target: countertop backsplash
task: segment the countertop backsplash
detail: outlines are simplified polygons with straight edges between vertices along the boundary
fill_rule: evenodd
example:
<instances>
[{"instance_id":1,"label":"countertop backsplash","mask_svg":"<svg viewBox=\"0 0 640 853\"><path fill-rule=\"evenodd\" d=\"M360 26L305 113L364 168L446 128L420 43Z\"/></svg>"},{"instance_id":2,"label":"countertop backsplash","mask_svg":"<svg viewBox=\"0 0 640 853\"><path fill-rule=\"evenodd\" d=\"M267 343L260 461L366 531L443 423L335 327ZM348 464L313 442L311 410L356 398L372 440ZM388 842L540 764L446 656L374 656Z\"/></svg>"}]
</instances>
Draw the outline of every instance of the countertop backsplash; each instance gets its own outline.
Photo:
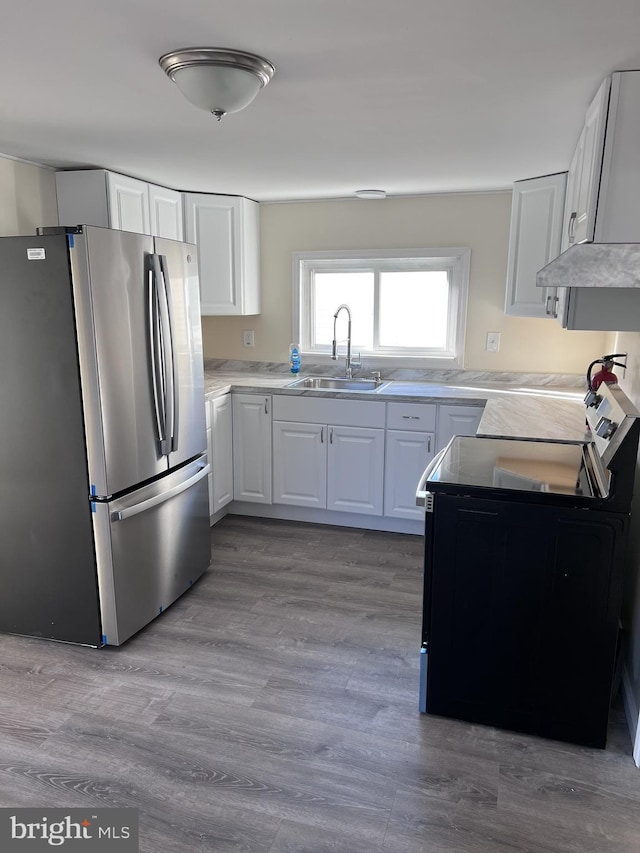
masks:
<instances>
[{"instance_id":1,"label":"countertop backsplash","mask_svg":"<svg viewBox=\"0 0 640 853\"><path fill-rule=\"evenodd\" d=\"M382 380L394 380L457 385L517 385L527 387L556 387L586 389L585 375L579 374L515 373L507 372L432 369L394 368L386 369L380 368ZM279 377L290 376L292 382L294 378L290 372L289 363L257 362L239 360L205 359L204 365L206 371L217 371L221 373L240 373L265 374ZM335 365L320 364L303 361L299 376L314 375L321 375L338 377L344 375L343 360L338 360ZM357 372L357 377L366 377L370 371L366 370L366 360L365 369Z\"/></svg>"}]
</instances>

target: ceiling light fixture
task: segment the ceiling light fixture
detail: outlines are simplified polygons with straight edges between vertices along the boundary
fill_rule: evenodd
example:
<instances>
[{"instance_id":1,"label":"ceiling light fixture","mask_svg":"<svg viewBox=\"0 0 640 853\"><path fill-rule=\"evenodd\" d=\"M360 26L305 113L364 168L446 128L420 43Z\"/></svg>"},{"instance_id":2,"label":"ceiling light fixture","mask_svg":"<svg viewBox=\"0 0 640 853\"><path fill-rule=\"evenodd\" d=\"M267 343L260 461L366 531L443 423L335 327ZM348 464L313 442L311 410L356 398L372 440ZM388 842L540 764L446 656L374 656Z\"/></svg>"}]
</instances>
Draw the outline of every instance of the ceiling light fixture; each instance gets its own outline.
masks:
<instances>
[{"instance_id":1,"label":"ceiling light fixture","mask_svg":"<svg viewBox=\"0 0 640 853\"><path fill-rule=\"evenodd\" d=\"M381 199L386 198L386 191L378 189L363 189L361 190L356 190L354 195L358 198L363 199Z\"/></svg>"},{"instance_id":2,"label":"ceiling light fixture","mask_svg":"<svg viewBox=\"0 0 640 853\"><path fill-rule=\"evenodd\" d=\"M159 60L160 66L176 84L184 96L195 106L211 112L219 122L226 114L240 111L251 103L259 92L273 77L276 68L267 60L254 54L223 48L182 48L163 55Z\"/></svg>"}]
</instances>

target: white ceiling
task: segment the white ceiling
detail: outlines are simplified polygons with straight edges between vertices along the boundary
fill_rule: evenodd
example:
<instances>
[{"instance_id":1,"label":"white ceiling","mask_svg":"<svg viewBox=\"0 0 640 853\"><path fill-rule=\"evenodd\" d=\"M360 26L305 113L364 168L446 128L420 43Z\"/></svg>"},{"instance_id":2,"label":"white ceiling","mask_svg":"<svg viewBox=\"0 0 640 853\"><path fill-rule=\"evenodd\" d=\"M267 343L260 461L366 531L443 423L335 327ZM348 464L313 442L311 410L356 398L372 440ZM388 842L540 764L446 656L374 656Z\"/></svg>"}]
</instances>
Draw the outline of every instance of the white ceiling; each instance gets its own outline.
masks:
<instances>
[{"instance_id":1,"label":"white ceiling","mask_svg":"<svg viewBox=\"0 0 640 853\"><path fill-rule=\"evenodd\" d=\"M0 27L0 153L60 167L103 167L178 189L237 194L260 200L344 197L361 188L382 188L392 195L508 188L514 180L566 169L589 101L604 76L616 69L640 68L640 0L263 0L24 0L4 5ZM230 47L261 54L276 65L276 76L248 108L219 122L189 104L157 64L159 56L171 50L190 46Z\"/></svg>"}]
</instances>

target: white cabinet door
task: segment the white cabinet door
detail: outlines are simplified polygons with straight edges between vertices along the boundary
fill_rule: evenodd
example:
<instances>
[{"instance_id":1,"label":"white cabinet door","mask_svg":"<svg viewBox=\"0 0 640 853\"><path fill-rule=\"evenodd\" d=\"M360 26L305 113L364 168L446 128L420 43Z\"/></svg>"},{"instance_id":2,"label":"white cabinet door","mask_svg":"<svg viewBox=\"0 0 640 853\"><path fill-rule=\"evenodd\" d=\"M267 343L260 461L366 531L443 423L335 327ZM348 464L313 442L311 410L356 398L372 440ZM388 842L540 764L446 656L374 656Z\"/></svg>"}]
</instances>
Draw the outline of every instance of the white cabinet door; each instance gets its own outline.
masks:
<instances>
[{"instance_id":1,"label":"white cabinet door","mask_svg":"<svg viewBox=\"0 0 640 853\"><path fill-rule=\"evenodd\" d=\"M579 138L569 169L567 196L565 207L561 248L563 252L570 244L593 240L604 148L604 137L607 118L611 80L607 78L602 84L587 111L585 123Z\"/></svg>"},{"instance_id":2,"label":"white cabinet door","mask_svg":"<svg viewBox=\"0 0 640 853\"><path fill-rule=\"evenodd\" d=\"M213 473L212 506L212 514L220 510L233 499L233 447L232 424L232 408L231 395L227 394L211 401L212 415L212 456L211 454Z\"/></svg>"},{"instance_id":3,"label":"white cabinet door","mask_svg":"<svg viewBox=\"0 0 640 853\"><path fill-rule=\"evenodd\" d=\"M483 413L483 407L469 406L441 405L438 408L437 437L437 451L443 449L454 435L475 435Z\"/></svg>"},{"instance_id":4,"label":"white cabinet door","mask_svg":"<svg viewBox=\"0 0 640 853\"><path fill-rule=\"evenodd\" d=\"M208 477L209 512L210 516L214 514L213 479L213 452L212 429L211 425L212 421L212 402L205 402L206 424L207 450L207 459L210 466Z\"/></svg>"},{"instance_id":5,"label":"white cabinet door","mask_svg":"<svg viewBox=\"0 0 640 853\"><path fill-rule=\"evenodd\" d=\"M433 458L435 449L435 438L434 434L415 431L387 430L385 444L384 516L396 517L421 521L424 517L424 509L416 506L415 497L419 480L429 460Z\"/></svg>"},{"instance_id":6,"label":"white cabinet door","mask_svg":"<svg viewBox=\"0 0 640 853\"><path fill-rule=\"evenodd\" d=\"M505 308L505 314L512 316L535 317L553 317L551 301L556 295L555 289L537 288L536 283L536 273L560 253L560 247L567 175L565 172L516 182L513 187Z\"/></svg>"},{"instance_id":7,"label":"white cabinet door","mask_svg":"<svg viewBox=\"0 0 640 853\"><path fill-rule=\"evenodd\" d=\"M579 138L570 163L567 178L567 183L561 240L561 252L563 252L575 242L575 220L577 216L579 185L583 163L584 145L584 128Z\"/></svg>"},{"instance_id":8,"label":"white cabinet door","mask_svg":"<svg viewBox=\"0 0 640 853\"><path fill-rule=\"evenodd\" d=\"M184 194L185 229L187 242L197 243L201 294L201 314L206 315L240 315L257 314L260 310L259 287L259 204L240 197L200 194Z\"/></svg>"},{"instance_id":9,"label":"white cabinet door","mask_svg":"<svg viewBox=\"0 0 640 853\"><path fill-rule=\"evenodd\" d=\"M234 490L234 500L268 504L272 503L272 448L271 425L271 396L232 394Z\"/></svg>"},{"instance_id":10,"label":"white cabinet door","mask_svg":"<svg viewBox=\"0 0 640 853\"><path fill-rule=\"evenodd\" d=\"M383 505L384 461L384 430L354 427L329 426L329 438L327 472L327 509L375 515L382 515Z\"/></svg>"},{"instance_id":11,"label":"white cabinet door","mask_svg":"<svg viewBox=\"0 0 640 853\"><path fill-rule=\"evenodd\" d=\"M109 203L109 215L112 228L146 234L151 234L149 207L149 199L148 186L145 182L113 173L107 172L107 188Z\"/></svg>"},{"instance_id":12,"label":"white cabinet door","mask_svg":"<svg viewBox=\"0 0 640 853\"><path fill-rule=\"evenodd\" d=\"M615 72L612 76L609 107L607 119L603 159L594 236L595 242L640 242L640 175L638 145L640 137L640 71Z\"/></svg>"},{"instance_id":13,"label":"white cabinet door","mask_svg":"<svg viewBox=\"0 0 640 853\"><path fill-rule=\"evenodd\" d=\"M320 508L326 508L327 427L324 425L273 421L273 503Z\"/></svg>"},{"instance_id":14,"label":"white cabinet door","mask_svg":"<svg viewBox=\"0 0 640 853\"><path fill-rule=\"evenodd\" d=\"M610 81L608 77L601 85L587 112L583 132L581 159L581 167L578 174L576 200L576 215L574 229L574 242L578 243L588 240L593 240L604 149L604 140L610 89Z\"/></svg>"},{"instance_id":15,"label":"white cabinet door","mask_svg":"<svg viewBox=\"0 0 640 853\"><path fill-rule=\"evenodd\" d=\"M181 241L184 237L182 203L182 193L156 185L148 184L151 235Z\"/></svg>"}]
</instances>

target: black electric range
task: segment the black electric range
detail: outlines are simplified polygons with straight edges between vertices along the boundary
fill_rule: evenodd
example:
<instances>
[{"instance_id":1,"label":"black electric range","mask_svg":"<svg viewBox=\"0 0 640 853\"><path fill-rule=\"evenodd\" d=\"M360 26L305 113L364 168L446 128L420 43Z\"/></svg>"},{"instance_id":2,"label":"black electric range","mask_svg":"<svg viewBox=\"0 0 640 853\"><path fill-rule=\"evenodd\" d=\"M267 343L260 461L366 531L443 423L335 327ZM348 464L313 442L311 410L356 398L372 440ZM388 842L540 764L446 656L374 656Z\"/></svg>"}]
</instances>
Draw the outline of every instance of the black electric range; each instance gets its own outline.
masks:
<instances>
[{"instance_id":1,"label":"black electric range","mask_svg":"<svg viewBox=\"0 0 640 853\"><path fill-rule=\"evenodd\" d=\"M640 415L617 386L603 386L584 412L589 436L584 442L551 442L522 439L455 436L425 470L416 497L425 507L425 556L420 705L422 711L593 746L604 747L618 640L626 545L640 429Z\"/></svg>"}]
</instances>

